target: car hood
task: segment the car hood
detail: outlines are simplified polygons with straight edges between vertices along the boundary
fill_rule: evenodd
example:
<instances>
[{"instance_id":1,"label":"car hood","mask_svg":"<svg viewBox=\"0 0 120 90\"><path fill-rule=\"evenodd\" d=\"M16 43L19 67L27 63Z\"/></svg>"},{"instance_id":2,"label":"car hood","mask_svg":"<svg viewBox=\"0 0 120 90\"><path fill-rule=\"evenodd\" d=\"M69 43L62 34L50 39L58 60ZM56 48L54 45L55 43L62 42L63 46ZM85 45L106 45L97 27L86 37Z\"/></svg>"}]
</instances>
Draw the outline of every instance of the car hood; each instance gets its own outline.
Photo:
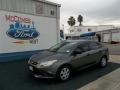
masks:
<instances>
[{"instance_id":1,"label":"car hood","mask_svg":"<svg viewBox=\"0 0 120 90\"><path fill-rule=\"evenodd\" d=\"M36 62L41 62L55 60L65 60L67 58L68 60L68 55L64 53L59 53L47 51L42 51L44 52L41 52L32 56L30 60Z\"/></svg>"}]
</instances>

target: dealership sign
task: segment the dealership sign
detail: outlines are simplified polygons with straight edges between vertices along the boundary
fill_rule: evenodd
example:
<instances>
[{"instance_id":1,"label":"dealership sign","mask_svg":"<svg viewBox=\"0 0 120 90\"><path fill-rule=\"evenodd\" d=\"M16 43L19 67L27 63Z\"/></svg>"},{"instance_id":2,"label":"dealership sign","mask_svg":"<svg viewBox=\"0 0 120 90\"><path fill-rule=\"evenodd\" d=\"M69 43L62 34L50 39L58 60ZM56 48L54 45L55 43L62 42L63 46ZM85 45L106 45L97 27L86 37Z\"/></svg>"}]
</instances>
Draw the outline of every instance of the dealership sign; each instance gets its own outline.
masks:
<instances>
[{"instance_id":1,"label":"dealership sign","mask_svg":"<svg viewBox=\"0 0 120 90\"><path fill-rule=\"evenodd\" d=\"M6 22L9 22L7 21L11 22L9 25L7 32L6 32L8 36L15 39L24 40L28 40L37 38L40 34L36 29L34 21L33 21L29 18L19 17L17 16L5 15Z\"/></svg>"}]
</instances>

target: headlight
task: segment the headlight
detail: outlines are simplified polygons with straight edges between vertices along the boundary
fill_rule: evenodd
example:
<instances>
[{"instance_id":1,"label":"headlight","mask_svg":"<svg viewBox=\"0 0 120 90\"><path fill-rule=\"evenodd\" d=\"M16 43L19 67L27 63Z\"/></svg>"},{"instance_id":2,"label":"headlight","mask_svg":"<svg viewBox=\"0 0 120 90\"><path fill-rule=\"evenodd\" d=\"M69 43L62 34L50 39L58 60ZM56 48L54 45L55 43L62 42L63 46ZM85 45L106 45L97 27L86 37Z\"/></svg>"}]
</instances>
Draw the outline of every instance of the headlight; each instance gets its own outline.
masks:
<instances>
[{"instance_id":1,"label":"headlight","mask_svg":"<svg viewBox=\"0 0 120 90\"><path fill-rule=\"evenodd\" d=\"M56 60L50 60L52 61L48 61L37 64L37 68L46 67L50 66L56 62L58 61Z\"/></svg>"}]
</instances>

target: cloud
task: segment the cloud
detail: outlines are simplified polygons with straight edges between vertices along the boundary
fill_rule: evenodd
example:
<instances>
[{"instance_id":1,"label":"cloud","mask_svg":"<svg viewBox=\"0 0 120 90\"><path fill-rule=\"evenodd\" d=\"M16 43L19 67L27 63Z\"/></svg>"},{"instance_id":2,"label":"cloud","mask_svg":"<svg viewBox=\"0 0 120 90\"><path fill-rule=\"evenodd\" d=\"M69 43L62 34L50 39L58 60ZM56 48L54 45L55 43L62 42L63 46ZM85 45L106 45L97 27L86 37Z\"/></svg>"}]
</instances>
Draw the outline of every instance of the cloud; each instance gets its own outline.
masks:
<instances>
[{"instance_id":1,"label":"cloud","mask_svg":"<svg viewBox=\"0 0 120 90\"><path fill-rule=\"evenodd\" d=\"M88 11L88 15L92 17L93 19L93 17L97 18L101 18L99 19L103 18L107 20L110 20L120 18L120 12L118 10L120 7L119 5L120 1L118 0L114 0L114 3L113 1L110 5L110 3L106 3L106 5L109 4L109 6L105 7L103 7L103 5L100 6L104 8L93 9L93 11L89 12Z\"/></svg>"},{"instance_id":2,"label":"cloud","mask_svg":"<svg viewBox=\"0 0 120 90\"><path fill-rule=\"evenodd\" d=\"M84 24L88 24L90 25L95 24L93 25L97 24L95 25L100 24L113 24L117 25L115 24L119 25L120 19L120 10L119 12L120 6L120 0L49 0L55 2L62 4L61 5L61 24L65 24L66 27L67 25L67 19L71 16L73 16L77 18L78 15L81 14L83 15L84 19Z\"/></svg>"}]
</instances>

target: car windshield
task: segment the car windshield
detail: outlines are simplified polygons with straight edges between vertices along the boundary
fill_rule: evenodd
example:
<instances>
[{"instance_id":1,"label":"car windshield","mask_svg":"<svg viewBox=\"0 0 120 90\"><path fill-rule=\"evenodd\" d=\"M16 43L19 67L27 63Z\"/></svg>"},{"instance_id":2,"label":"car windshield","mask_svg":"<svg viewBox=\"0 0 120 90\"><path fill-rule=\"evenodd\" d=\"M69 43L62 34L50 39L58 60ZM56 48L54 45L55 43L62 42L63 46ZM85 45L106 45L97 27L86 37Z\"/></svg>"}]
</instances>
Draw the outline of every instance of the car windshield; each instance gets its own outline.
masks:
<instances>
[{"instance_id":1,"label":"car windshield","mask_svg":"<svg viewBox=\"0 0 120 90\"><path fill-rule=\"evenodd\" d=\"M74 48L76 44L76 42L62 42L50 48L49 51L54 52L67 53L71 52Z\"/></svg>"}]
</instances>

